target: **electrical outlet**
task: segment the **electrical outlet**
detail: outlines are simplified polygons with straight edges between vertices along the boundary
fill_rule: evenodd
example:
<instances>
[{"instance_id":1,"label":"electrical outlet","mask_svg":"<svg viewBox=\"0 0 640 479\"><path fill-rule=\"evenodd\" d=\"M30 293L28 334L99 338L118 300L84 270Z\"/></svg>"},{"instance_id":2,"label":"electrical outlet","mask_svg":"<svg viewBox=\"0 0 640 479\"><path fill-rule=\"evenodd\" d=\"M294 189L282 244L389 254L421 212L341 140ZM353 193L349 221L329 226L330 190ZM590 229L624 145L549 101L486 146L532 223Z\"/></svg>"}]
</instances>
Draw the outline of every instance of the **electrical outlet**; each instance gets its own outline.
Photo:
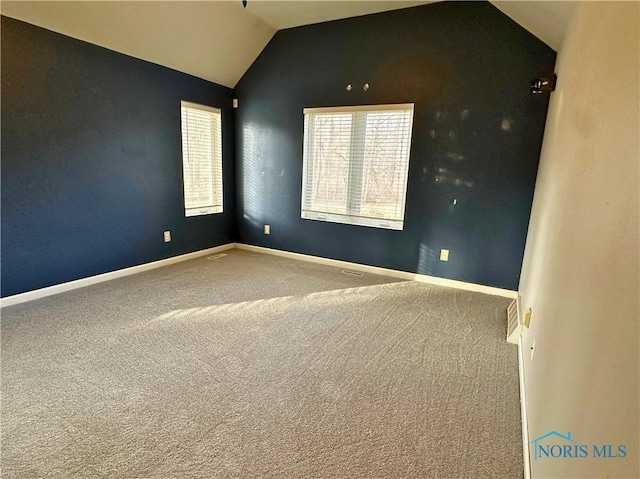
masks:
<instances>
[{"instance_id":1,"label":"electrical outlet","mask_svg":"<svg viewBox=\"0 0 640 479\"><path fill-rule=\"evenodd\" d=\"M270 225L266 224L264 226L264 233L265 235L269 235L270 233Z\"/></svg>"},{"instance_id":2,"label":"electrical outlet","mask_svg":"<svg viewBox=\"0 0 640 479\"><path fill-rule=\"evenodd\" d=\"M171 232L169 231L164 231L164 242L170 242L171 240Z\"/></svg>"},{"instance_id":3,"label":"electrical outlet","mask_svg":"<svg viewBox=\"0 0 640 479\"><path fill-rule=\"evenodd\" d=\"M447 249L441 249L440 256L440 260L445 262L448 261L449 257L449 250Z\"/></svg>"},{"instance_id":4,"label":"electrical outlet","mask_svg":"<svg viewBox=\"0 0 640 479\"><path fill-rule=\"evenodd\" d=\"M535 337L532 344L531 348L531 360L535 359L534 358L535 350L536 346L536 342Z\"/></svg>"}]
</instances>

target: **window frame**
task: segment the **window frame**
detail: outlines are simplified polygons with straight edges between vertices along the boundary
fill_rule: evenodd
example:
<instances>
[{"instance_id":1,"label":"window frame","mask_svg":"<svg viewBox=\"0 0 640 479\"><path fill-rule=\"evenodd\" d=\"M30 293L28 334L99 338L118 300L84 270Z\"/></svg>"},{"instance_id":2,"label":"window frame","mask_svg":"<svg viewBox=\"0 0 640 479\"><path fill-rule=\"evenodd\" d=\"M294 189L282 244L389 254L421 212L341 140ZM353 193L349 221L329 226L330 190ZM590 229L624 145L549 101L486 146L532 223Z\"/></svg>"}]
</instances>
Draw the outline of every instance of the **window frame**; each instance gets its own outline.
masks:
<instances>
[{"instance_id":1,"label":"window frame","mask_svg":"<svg viewBox=\"0 0 640 479\"><path fill-rule=\"evenodd\" d=\"M180 113L181 123L181 149L183 192L183 205L185 217L191 217L223 213L224 209L224 198L223 171L222 167L223 159L222 128L222 109L206 105L182 100L181 103ZM212 204L209 205L187 208L187 192L185 180L186 175L185 162L189 144L185 145L185 136L183 130L183 112L185 108L205 112L211 114L213 121L218 121L217 130L213 128L211 139L212 147L212 153L211 166L212 170L210 179L212 195Z\"/></svg>"},{"instance_id":2,"label":"window frame","mask_svg":"<svg viewBox=\"0 0 640 479\"><path fill-rule=\"evenodd\" d=\"M304 219L403 231L411 152L411 148L415 103L398 104L366 105L308 108L303 109L304 124L303 137L303 162L301 208L301 218ZM366 136L366 112L395 111L399 110L410 111L409 129L407 141L406 164L400 198L402 199L400 219L396 219L373 217L366 217L353 212L362 207L361 200L357 206L356 201L360 196L363 181L364 157L359 161L349 161L349 168L347 190L346 213L332 213L324 211L315 211L309 208L305 208L306 204L307 193L312 190L313 174L308 173L313 170L313 160L311 153L314 147L313 128L314 114L331 113L348 113L352 115L349 153L361 151L364 156L364 144Z\"/></svg>"}]
</instances>

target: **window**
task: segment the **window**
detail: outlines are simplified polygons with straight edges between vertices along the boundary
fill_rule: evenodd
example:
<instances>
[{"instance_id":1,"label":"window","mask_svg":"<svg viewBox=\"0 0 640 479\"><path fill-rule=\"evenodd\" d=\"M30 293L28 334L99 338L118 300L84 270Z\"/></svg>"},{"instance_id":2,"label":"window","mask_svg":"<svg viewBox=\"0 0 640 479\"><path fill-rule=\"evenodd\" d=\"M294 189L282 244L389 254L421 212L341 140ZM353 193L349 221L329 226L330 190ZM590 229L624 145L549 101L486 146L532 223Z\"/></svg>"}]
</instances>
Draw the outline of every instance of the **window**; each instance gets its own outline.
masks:
<instances>
[{"instance_id":1,"label":"window","mask_svg":"<svg viewBox=\"0 0 640 479\"><path fill-rule=\"evenodd\" d=\"M181 120L183 163L183 175L185 210L185 217L218 213L223 212L222 179L222 152L221 113L219 109L182 101L181 106Z\"/></svg>"},{"instance_id":2,"label":"window","mask_svg":"<svg viewBox=\"0 0 640 479\"><path fill-rule=\"evenodd\" d=\"M304 110L304 132L302 218L398 230L402 230L403 226L413 113L413 104L351 107L313 108Z\"/></svg>"}]
</instances>

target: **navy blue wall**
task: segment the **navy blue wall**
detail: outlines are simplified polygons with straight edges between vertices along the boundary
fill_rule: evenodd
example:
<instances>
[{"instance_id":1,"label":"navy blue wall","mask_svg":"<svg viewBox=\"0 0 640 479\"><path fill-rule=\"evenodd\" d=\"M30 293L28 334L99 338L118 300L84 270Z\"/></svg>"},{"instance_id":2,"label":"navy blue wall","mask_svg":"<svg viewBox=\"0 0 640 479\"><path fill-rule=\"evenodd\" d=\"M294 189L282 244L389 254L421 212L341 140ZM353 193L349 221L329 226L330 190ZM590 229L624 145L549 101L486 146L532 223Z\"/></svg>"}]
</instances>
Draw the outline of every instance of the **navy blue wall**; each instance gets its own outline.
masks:
<instances>
[{"instance_id":1,"label":"navy blue wall","mask_svg":"<svg viewBox=\"0 0 640 479\"><path fill-rule=\"evenodd\" d=\"M555 53L488 3L450 2L286 30L276 35L235 89L241 103L234 123L230 89L2 16L2 186L2 297L234 241L270 247L512 289L517 287L547 108L548 97L528 94L530 79L553 71ZM303 107L415 102L414 128L404 232L304 220L300 219ZM180 99L223 108L225 214L186 218L183 213L180 129ZM440 247L452 250L449 263L437 261ZM173 242L162 242L162 230L172 230ZM272 224L272 235L262 235L262 224ZM360 87L366 82L372 86L366 93ZM355 85L351 93L344 90L347 83Z\"/></svg>"},{"instance_id":2,"label":"navy blue wall","mask_svg":"<svg viewBox=\"0 0 640 479\"><path fill-rule=\"evenodd\" d=\"M203 80L11 19L2 16L1 33L2 106L1 133L2 297L226 243L235 240L234 171L234 121L231 106L232 90ZM181 99L223 108L224 214L185 218L183 207L180 118ZM163 230L171 230L173 239L171 243L163 243Z\"/></svg>"},{"instance_id":3,"label":"navy blue wall","mask_svg":"<svg viewBox=\"0 0 640 479\"><path fill-rule=\"evenodd\" d=\"M529 83L535 77L553 73L555 52L486 2L446 2L397 11L279 31L235 88L241 106L236 113L237 145L236 164L239 238L246 243L517 290L549 97L529 94ZM415 112L404 231L395 231L300 219L302 174L303 108L308 107L415 102ZM438 261L440 248L451 250L449 263ZM262 224L271 224L271 236L263 235ZM361 87L366 82L372 87L366 92ZM354 84L350 93L345 85Z\"/></svg>"}]
</instances>

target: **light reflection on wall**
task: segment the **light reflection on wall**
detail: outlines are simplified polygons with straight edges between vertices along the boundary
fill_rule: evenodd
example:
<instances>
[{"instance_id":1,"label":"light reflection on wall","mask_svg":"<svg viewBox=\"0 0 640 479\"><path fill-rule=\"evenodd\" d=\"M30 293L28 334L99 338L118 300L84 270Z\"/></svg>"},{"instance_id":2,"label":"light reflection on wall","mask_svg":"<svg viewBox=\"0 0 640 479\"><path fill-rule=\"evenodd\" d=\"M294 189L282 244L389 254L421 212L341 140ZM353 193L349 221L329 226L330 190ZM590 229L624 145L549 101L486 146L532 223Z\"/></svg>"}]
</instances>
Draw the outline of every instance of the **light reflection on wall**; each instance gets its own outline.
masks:
<instances>
[{"instance_id":1,"label":"light reflection on wall","mask_svg":"<svg viewBox=\"0 0 640 479\"><path fill-rule=\"evenodd\" d=\"M435 275L435 266L438 260L438 256L436 250L428 247L425 243L421 243L420 245L418 263L417 273L422 274L431 275Z\"/></svg>"},{"instance_id":2,"label":"light reflection on wall","mask_svg":"<svg viewBox=\"0 0 640 479\"><path fill-rule=\"evenodd\" d=\"M264 180L265 172L263 166L263 162L260 138L262 134L262 128L256 124L250 123L243 124L242 135L242 170L241 174L242 180L242 198L240 198L240 203L242 207L244 219L252 224L256 227L261 228L261 221L264 217L264 201L260 201L267 193Z\"/></svg>"},{"instance_id":3,"label":"light reflection on wall","mask_svg":"<svg viewBox=\"0 0 640 479\"><path fill-rule=\"evenodd\" d=\"M474 183L470 178L458 173L456 165L466 160L468 156L462 151L470 132L473 136L474 132L465 131L464 123L470 118L472 111L466 108L455 114L451 113L447 108L439 108L434 115L435 120L440 124L438 128L429 130L429 135L435 145L435 157L439 164L436 168L433 181L441 185L452 185L457 187L472 188Z\"/></svg>"}]
</instances>

